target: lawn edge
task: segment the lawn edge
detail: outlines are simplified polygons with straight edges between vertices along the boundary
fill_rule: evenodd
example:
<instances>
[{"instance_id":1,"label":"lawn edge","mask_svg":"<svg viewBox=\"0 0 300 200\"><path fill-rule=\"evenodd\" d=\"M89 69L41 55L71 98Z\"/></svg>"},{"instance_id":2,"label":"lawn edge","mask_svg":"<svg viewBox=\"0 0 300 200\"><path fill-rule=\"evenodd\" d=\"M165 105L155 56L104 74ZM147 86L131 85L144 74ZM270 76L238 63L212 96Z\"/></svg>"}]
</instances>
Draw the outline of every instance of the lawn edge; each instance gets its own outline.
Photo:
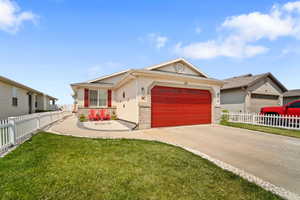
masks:
<instances>
[{"instance_id":1,"label":"lawn edge","mask_svg":"<svg viewBox=\"0 0 300 200\"><path fill-rule=\"evenodd\" d=\"M215 125L228 128L237 129L246 130L251 132L263 134L269 134L274 136L274 135L278 137L287 137L291 139L296 139L300 140L300 137L293 136L280 134L268 132L267 131L263 131L248 129L249 128L236 127L228 125L221 124L217 124Z\"/></svg>"},{"instance_id":2,"label":"lawn edge","mask_svg":"<svg viewBox=\"0 0 300 200\"><path fill-rule=\"evenodd\" d=\"M158 142L162 143L176 147L178 147L191 153L198 156L211 162L222 169L230 172L246 180L259 186L267 191L271 192L285 199L290 200L298 200L300 199L300 195L297 194L275 185L269 182L255 176L243 170L237 168L229 164L217 159L213 158L210 156L197 150L190 148L177 144L159 140L147 139L135 139L133 140L149 141ZM59 135L76 137L79 138L103 139L129 139L130 141L130 138L126 138L104 137L98 137L78 136L70 134L63 134L59 132L51 130L51 128L47 130L44 131L46 132L51 134L51 133ZM256 131L254 132L258 132L260 131ZM234 127L229 127L232 128Z\"/></svg>"}]
</instances>

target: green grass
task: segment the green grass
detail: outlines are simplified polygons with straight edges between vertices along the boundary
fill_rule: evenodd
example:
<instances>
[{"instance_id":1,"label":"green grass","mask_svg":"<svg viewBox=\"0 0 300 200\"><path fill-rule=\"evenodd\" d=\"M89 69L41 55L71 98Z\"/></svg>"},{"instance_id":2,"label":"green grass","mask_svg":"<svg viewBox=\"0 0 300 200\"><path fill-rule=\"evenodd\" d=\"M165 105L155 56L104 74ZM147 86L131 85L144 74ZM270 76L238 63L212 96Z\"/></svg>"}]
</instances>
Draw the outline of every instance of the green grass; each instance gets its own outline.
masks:
<instances>
[{"instance_id":1,"label":"green grass","mask_svg":"<svg viewBox=\"0 0 300 200\"><path fill-rule=\"evenodd\" d=\"M55 200L66 199L75 200L79 199L112 200L131 200L144 199L173 200L226 199L230 200L235 199L280 199L279 197L227 171L221 169L210 162L180 148L156 142L134 140L88 139L56 135L48 133L40 133L0 160L0 200L31 199L35 200L40 199Z\"/></svg>"},{"instance_id":2,"label":"green grass","mask_svg":"<svg viewBox=\"0 0 300 200\"><path fill-rule=\"evenodd\" d=\"M296 130L291 130L287 129L277 128L262 126L247 124L241 123L237 123L222 121L224 122L221 122L222 125L234 127L238 128L242 128L250 130L259 131L267 133L275 134L280 135L293 137L300 138L300 131Z\"/></svg>"}]
</instances>

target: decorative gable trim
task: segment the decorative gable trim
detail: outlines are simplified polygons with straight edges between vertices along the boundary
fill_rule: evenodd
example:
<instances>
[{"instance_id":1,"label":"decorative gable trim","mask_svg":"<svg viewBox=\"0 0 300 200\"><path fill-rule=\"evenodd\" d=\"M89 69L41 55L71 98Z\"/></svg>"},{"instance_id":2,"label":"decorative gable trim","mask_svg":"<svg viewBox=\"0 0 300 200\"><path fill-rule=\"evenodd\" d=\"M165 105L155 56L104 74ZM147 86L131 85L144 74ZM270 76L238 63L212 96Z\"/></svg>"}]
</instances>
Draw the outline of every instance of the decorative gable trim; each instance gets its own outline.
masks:
<instances>
[{"instance_id":1,"label":"decorative gable trim","mask_svg":"<svg viewBox=\"0 0 300 200\"><path fill-rule=\"evenodd\" d=\"M166 62L156 65L145 68L145 69L150 70L156 70L165 66L176 63L180 62L183 63L198 74L205 77L205 78L209 78L209 76L205 73L189 62L183 58L180 58Z\"/></svg>"}]
</instances>

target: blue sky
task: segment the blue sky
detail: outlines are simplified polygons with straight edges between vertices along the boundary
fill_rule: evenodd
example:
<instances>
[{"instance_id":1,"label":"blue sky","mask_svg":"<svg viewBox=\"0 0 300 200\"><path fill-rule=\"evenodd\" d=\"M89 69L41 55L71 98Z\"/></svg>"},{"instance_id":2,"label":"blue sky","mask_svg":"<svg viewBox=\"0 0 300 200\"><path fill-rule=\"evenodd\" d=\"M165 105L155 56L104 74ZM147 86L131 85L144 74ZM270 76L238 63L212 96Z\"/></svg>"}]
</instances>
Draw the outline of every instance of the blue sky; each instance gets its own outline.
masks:
<instances>
[{"instance_id":1,"label":"blue sky","mask_svg":"<svg viewBox=\"0 0 300 200\"><path fill-rule=\"evenodd\" d=\"M287 88L292 89L300 88L300 27L300 1L283 1L257 0L247 1L225 0L221 1L205 0L192 0L188 1L170 0L137 1L65 0L0 0L0 74L59 98L61 103L72 103L70 83L85 81L104 75L129 68L140 68L178 57L184 57L212 77L220 79L243 74L272 72Z\"/></svg>"}]
</instances>

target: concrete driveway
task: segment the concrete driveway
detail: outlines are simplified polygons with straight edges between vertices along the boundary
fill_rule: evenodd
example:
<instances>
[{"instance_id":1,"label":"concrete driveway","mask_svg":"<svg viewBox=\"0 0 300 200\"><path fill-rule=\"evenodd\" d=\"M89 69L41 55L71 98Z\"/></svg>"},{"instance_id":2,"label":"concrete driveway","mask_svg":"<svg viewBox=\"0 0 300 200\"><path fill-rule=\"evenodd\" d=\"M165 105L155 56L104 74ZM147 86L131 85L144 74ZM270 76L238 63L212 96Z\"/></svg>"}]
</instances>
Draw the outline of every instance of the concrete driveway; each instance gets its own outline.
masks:
<instances>
[{"instance_id":1,"label":"concrete driveway","mask_svg":"<svg viewBox=\"0 0 300 200\"><path fill-rule=\"evenodd\" d=\"M49 131L57 132L62 134L69 135L89 137L110 138L130 138L155 140L177 144L199 151L208 155L213 158L217 159L256 176L277 186L279 186L295 193L300 194L300 139L293 138L275 135L235 128L221 126L219 125L203 125L179 127L163 128L152 129L128 132L102 132L83 129L78 126L76 117L71 117L58 124L54 125Z\"/></svg>"},{"instance_id":2,"label":"concrete driveway","mask_svg":"<svg viewBox=\"0 0 300 200\"><path fill-rule=\"evenodd\" d=\"M179 144L197 150L214 158L222 161L256 176L264 180L286 189L292 192L300 194L300 139L296 139L288 137L269 134L241 129L234 128L215 125L216 126L197 126L157 129L147 130L148 133L157 137L161 140Z\"/></svg>"}]
</instances>

